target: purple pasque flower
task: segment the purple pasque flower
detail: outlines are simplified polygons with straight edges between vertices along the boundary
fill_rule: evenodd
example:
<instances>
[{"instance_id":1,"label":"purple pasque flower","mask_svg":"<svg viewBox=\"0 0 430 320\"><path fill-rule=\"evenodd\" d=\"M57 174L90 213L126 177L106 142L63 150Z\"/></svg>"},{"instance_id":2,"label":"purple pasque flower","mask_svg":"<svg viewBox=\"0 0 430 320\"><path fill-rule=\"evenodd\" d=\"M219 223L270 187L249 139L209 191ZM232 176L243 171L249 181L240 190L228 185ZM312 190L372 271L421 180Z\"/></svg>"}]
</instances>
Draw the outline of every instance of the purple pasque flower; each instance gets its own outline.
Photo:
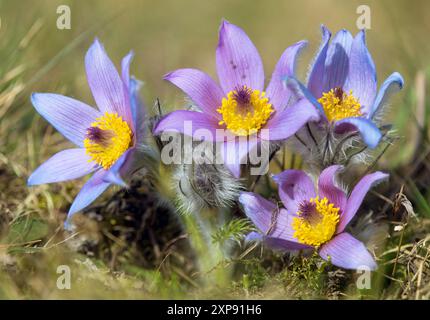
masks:
<instances>
[{"instance_id":1,"label":"purple pasque flower","mask_svg":"<svg viewBox=\"0 0 430 320\"><path fill-rule=\"evenodd\" d=\"M331 34L326 27L322 25L322 42L311 67L306 87L292 77L287 79L290 88L307 98L322 114L321 120L322 124L332 126L335 133L341 133L358 131L367 147L374 148L378 145L382 135L377 125L379 121L377 117L391 94L400 90L404 84L403 78L399 73L395 72L388 77L377 92L377 79L375 65L366 45L365 30L361 31L353 38L350 32L344 29L339 31L330 42Z\"/></svg>"},{"instance_id":2,"label":"purple pasque flower","mask_svg":"<svg viewBox=\"0 0 430 320\"><path fill-rule=\"evenodd\" d=\"M259 230L248 235L248 240L261 240L278 249L289 250L295 250L316 248L323 259L331 261L334 265L348 269L355 269L365 266L373 270L377 267L372 255L368 252L364 244L345 231L345 227L352 220L360 206L366 194L370 188L388 177L385 173L377 172L364 176L353 189L349 197L336 183L336 174L343 166L334 165L323 170L318 180L316 189L312 180L305 172L298 170L287 170L273 177L279 188L279 196L285 208L280 208L274 203L254 193L245 192L240 195L239 199L247 216L251 219Z\"/></svg>"},{"instance_id":3,"label":"purple pasque flower","mask_svg":"<svg viewBox=\"0 0 430 320\"><path fill-rule=\"evenodd\" d=\"M288 138L301 128L307 121L316 121L320 118L315 108L303 107L309 102L305 99L293 106L287 105L293 93L283 83L284 76L294 76L297 57L307 42L301 41L286 49L277 64L268 85L264 92L264 73L262 60L256 48L244 31L240 28L224 20L221 25L219 32L219 41L216 51L216 61L219 85L208 75L201 71L193 69L180 69L167 74L164 78L184 91L199 109L199 111L182 110L172 112L161 119L154 129L154 134L159 134L166 131L186 133L184 127L184 122L189 122L193 125L190 134L194 136L197 130L202 129L209 130L211 137L205 139L223 143L221 153L224 163L236 177L240 177L240 165L247 156L251 149L256 148L261 141L283 140ZM224 137L218 138L217 133L225 131L229 134L229 138ZM259 133L264 129L268 129L264 135ZM247 139L238 139L243 136Z\"/></svg>"},{"instance_id":4,"label":"purple pasque flower","mask_svg":"<svg viewBox=\"0 0 430 320\"><path fill-rule=\"evenodd\" d=\"M98 108L98 110L84 103L62 95L47 93L32 93L31 100L36 110L61 133L78 147L67 149L54 155L35 170L28 179L28 186L64 181L79 178L91 173L94 173L81 189L74 201L69 211L66 225L67 227L71 216L90 204L112 184L124 186L134 172L142 166L141 159L141 149L137 147L142 141L144 134L143 122L144 112L143 105L138 96L139 82L129 76L129 68L133 56L131 52L122 59L122 75L120 76L104 49L101 43L96 39L86 54L85 63L88 83Z\"/></svg>"}]
</instances>

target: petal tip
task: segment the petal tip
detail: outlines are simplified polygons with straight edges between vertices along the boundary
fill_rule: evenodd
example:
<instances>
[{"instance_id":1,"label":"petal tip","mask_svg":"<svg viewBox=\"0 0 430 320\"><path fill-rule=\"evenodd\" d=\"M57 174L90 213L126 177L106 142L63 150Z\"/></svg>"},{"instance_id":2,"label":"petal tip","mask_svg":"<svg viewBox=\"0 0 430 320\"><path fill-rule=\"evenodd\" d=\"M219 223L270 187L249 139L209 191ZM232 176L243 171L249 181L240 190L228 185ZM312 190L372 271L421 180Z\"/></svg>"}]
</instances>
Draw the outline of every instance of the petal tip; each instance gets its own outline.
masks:
<instances>
[{"instance_id":1,"label":"petal tip","mask_svg":"<svg viewBox=\"0 0 430 320\"><path fill-rule=\"evenodd\" d=\"M154 126L152 130L152 134L155 135L159 135L161 130L160 130L159 126L160 128L160 122L161 124L162 120L161 118Z\"/></svg>"},{"instance_id":2,"label":"petal tip","mask_svg":"<svg viewBox=\"0 0 430 320\"><path fill-rule=\"evenodd\" d=\"M323 24L322 23L320 27L321 29L322 35L325 36L331 37L331 31Z\"/></svg>"},{"instance_id":3,"label":"petal tip","mask_svg":"<svg viewBox=\"0 0 430 320\"><path fill-rule=\"evenodd\" d=\"M399 84L399 88L402 89L403 89L404 85L404 79L400 73L398 72L394 72L393 74L397 79L397 83Z\"/></svg>"},{"instance_id":4,"label":"petal tip","mask_svg":"<svg viewBox=\"0 0 430 320\"><path fill-rule=\"evenodd\" d=\"M292 46L290 47L298 47L299 50L302 50L308 46L308 41L306 40L301 40L297 42Z\"/></svg>"},{"instance_id":5,"label":"petal tip","mask_svg":"<svg viewBox=\"0 0 430 320\"><path fill-rule=\"evenodd\" d=\"M357 33L356 37L358 37L362 42L363 40L363 44L366 45L366 29L362 29Z\"/></svg>"},{"instance_id":6,"label":"petal tip","mask_svg":"<svg viewBox=\"0 0 430 320\"><path fill-rule=\"evenodd\" d=\"M345 39L345 37L350 38L352 41L353 37L349 30L348 30L344 28L343 28L339 30L335 36L335 38Z\"/></svg>"},{"instance_id":7,"label":"petal tip","mask_svg":"<svg viewBox=\"0 0 430 320\"><path fill-rule=\"evenodd\" d=\"M304 46L308 44L308 41L306 40L301 40L299 41L294 45L298 46L296 45L300 46Z\"/></svg>"},{"instance_id":8,"label":"petal tip","mask_svg":"<svg viewBox=\"0 0 430 320\"><path fill-rule=\"evenodd\" d=\"M170 82L173 77L174 79L175 75L175 74L177 70L169 72L164 75L163 76L163 80L169 81Z\"/></svg>"},{"instance_id":9,"label":"petal tip","mask_svg":"<svg viewBox=\"0 0 430 320\"><path fill-rule=\"evenodd\" d=\"M246 195L243 193L241 193L238 198L238 200L243 206L245 199L246 201Z\"/></svg>"},{"instance_id":10,"label":"petal tip","mask_svg":"<svg viewBox=\"0 0 430 320\"><path fill-rule=\"evenodd\" d=\"M372 255L366 250L368 254L368 255L366 263L364 263L356 267L357 271L375 271L378 267L378 266ZM364 247L364 244L363 245Z\"/></svg>"},{"instance_id":11,"label":"petal tip","mask_svg":"<svg viewBox=\"0 0 430 320\"><path fill-rule=\"evenodd\" d=\"M279 175L281 174L271 174L271 177L274 182L278 184L280 183L280 179Z\"/></svg>"},{"instance_id":12,"label":"petal tip","mask_svg":"<svg viewBox=\"0 0 430 320\"><path fill-rule=\"evenodd\" d=\"M249 233L245 236L244 242L245 240L245 243L256 242L263 240L263 236L260 233L253 231Z\"/></svg>"},{"instance_id":13,"label":"petal tip","mask_svg":"<svg viewBox=\"0 0 430 320\"><path fill-rule=\"evenodd\" d=\"M219 31L219 38L218 47L222 47L226 39L231 33L232 32L244 32L241 28L236 25L231 23L225 19L223 19L220 26Z\"/></svg>"},{"instance_id":14,"label":"petal tip","mask_svg":"<svg viewBox=\"0 0 430 320\"><path fill-rule=\"evenodd\" d=\"M377 269L378 267L377 263L375 263L377 262L373 260L371 264L369 265L371 266L368 266L371 271L373 271Z\"/></svg>"},{"instance_id":15,"label":"petal tip","mask_svg":"<svg viewBox=\"0 0 430 320\"><path fill-rule=\"evenodd\" d=\"M375 184L381 183L388 180L390 175L387 173L379 171L375 172L372 174L377 176L377 177L375 181Z\"/></svg>"},{"instance_id":16,"label":"petal tip","mask_svg":"<svg viewBox=\"0 0 430 320\"><path fill-rule=\"evenodd\" d=\"M241 170L240 166L235 166L233 169L230 165L229 170L231 174L232 174L234 178L239 179L240 179L241 175Z\"/></svg>"},{"instance_id":17,"label":"petal tip","mask_svg":"<svg viewBox=\"0 0 430 320\"><path fill-rule=\"evenodd\" d=\"M95 45L103 48L103 45L100 41L98 37L95 37L93 43L93 45Z\"/></svg>"},{"instance_id":18,"label":"petal tip","mask_svg":"<svg viewBox=\"0 0 430 320\"><path fill-rule=\"evenodd\" d=\"M368 138L364 140L364 141L370 149L376 149L379 144L382 138L382 134L379 130L375 137L371 138Z\"/></svg>"},{"instance_id":19,"label":"petal tip","mask_svg":"<svg viewBox=\"0 0 430 320\"><path fill-rule=\"evenodd\" d=\"M342 170L343 170L344 166L340 164L337 164L333 165L327 168L327 169L331 169L330 168L336 171L334 172L337 173Z\"/></svg>"},{"instance_id":20,"label":"petal tip","mask_svg":"<svg viewBox=\"0 0 430 320\"><path fill-rule=\"evenodd\" d=\"M232 24L226 19L224 18L221 19L220 30L229 26L230 25Z\"/></svg>"},{"instance_id":21,"label":"petal tip","mask_svg":"<svg viewBox=\"0 0 430 320\"><path fill-rule=\"evenodd\" d=\"M66 231L73 231L74 227L72 223L69 218L64 222L63 226Z\"/></svg>"},{"instance_id":22,"label":"petal tip","mask_svg":"<svg viewBox=\"0 0 430 320\"><path fill-rule=\"evenodd\" d=\"M250 192L243 192L239 195L238 200L242 205L245 205L247 201L252 195L252 193Z\"/></svg>"},{"instance_id":23,"label":"petal tip","mask_svg":"<svg viewBox=\"0 0 430 320\"><path fill-rule=\"evenodd\" d=\"M224 44L225 38L227 36L226 34L228 30L227 30L230 26L231 25L227 20L223 19L222 18L221 24L219 28L219 39L218 43L217 48L221 48Z\"/></svg>"},{"instance_id":24,"label":"petal tip","mask_svg":"<svg viewBox=\"0 0 430 320\"><path fill-rule=\"evenodd\" d=\"M39 100L38 98L42 95L43 95L43 93L39 93L33 92L30 96L30 100L32 104L36 109L38 108L38 104Z\"/></svg>"},{"instance_id":25,"label":"petal tip","mask_svg":"<svg viewBox=\"0 0 430 320\"><path fill-rule=\"evenodd\" d=\"M28 176L27 182L27 186L29 186L29 187L37 185L37 183L35 183L34 178L33 174L32 176L31 174L29 178Z\"/></svg>"},{"instance_id":26,"label":"petal tip","mask_svg":"<svg viewBox=\"0 0 430 320\"><path fill-rule=\"evenodd\" d=\"M88 50L85 56L85 63L87 64L92 63L93 59L99 54L107 55L104 48L103 44L101 43L97 37L96 37L94 41Z\"/></svg>"},{"instance_id":27,"label":"petal tip","mask_svg":"<svg viewBox=\"0 0 430 320\"><path fill-rule=\"evenodd\" d=\"M102 43L101 43L97 37L96 37L88 50L86 56L87 56L93 52L95 50L100 51L104 51L104 47Z\"/></svg>"},{"instance_id":28,"label":"petal tip","mask_svg":"<svg viewBox=\"0 0 430 320\"><path fill-rule=\"evenodd\" d=\"M110 174L107 174L105 178L103 180L108 183L112 183L124 188L129 188L129 186L123 179L119 173L120 172L112 172L111 170Z\"/></svg>"},{"instance_id":29,"label":"petal tip","mask_svg":"<svg viewBox=\"0 0 430 320\"><path fill-rule=\"evenodd\" d=\"M75 202L74 201L69 209L68 214L68 216L66 222L70 220L71 216L75 214L76 213L81 210L80 208L76 208Z\"/></svg>"}]
</instances>

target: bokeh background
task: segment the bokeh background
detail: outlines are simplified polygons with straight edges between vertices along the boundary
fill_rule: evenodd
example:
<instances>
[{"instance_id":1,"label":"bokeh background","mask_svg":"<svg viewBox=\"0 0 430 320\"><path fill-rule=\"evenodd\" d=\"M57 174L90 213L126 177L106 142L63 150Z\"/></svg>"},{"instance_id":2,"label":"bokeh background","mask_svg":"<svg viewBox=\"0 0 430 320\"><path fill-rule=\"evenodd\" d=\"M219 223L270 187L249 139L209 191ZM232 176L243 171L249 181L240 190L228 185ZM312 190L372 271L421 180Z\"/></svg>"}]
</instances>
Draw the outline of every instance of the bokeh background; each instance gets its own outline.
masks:
<instances>
[{"instance_id":1,"label":"bokeh background","mask_svg":"<svg viewBox=\"0 0 430 320\"><path fill-rule=\"evenodd\" d=\"M98 37L117 66L124 55L130 50L136 52L131 73L144 82L143 96L151 113L155 100L159 97L164 111L184 106L186 100L180 91L162 80L164 74L178 68L189 67L201 69L215 77L215 53L220 22L224 18L244 29L256 45L263 59L267 80L284 49L303 38L309 40L309 46L300 59L299 76L304 79L310 61L320 42L320 25L325 24L333 33L343 27L356 34L357 6L365 4L371 7L371 28L367 34L367 42L377 68L379 85L393 71L399 71L405 78L406 86L394 99L387 117L395 126L399 140L380 158L379 167L405 179L395 186L404 186L413 206L421 217L430 217L429 167L426 161L429 151L428 134L427 81L430 70L430 2L425 0L389 0L367 1L317 0L232 1L170 0L115 1L111 0L76 1L30 0L12 1L0 0L0 291L0 298L95 297L182 297L185 289L179 280L187 275L164 279L158 270L145 271L133 265L117 270L121 276L112 278L105 276L112 273L112 268L100 261L82 260L82 277L86 279L85 268L101 263L93 281L104 281L115 288L108 294L102 290L91 289L64 293L57 290L43 289L56 272L53 268L43 268L43 263L55 265L62 262L64 248L59 229L65 213L82 181L28 189L25 185L29 173L54 152L64 148L68 143L35 113L29 99L31 92L55 92L74 97L91 105L93 101L85 77L84 56L94 38ZM71 30L58 30L56 26L58 5L69 5L71 10ZM129 274L138 275L142 282L127 278ZM421 220L419 226L426 235L428 230ZM145 285L149 278L153 286L151 290ZM33 254L42 254L43 258L33 259ZM170 288L163 291L155 286Z\"/></svg>"}]
</instances>

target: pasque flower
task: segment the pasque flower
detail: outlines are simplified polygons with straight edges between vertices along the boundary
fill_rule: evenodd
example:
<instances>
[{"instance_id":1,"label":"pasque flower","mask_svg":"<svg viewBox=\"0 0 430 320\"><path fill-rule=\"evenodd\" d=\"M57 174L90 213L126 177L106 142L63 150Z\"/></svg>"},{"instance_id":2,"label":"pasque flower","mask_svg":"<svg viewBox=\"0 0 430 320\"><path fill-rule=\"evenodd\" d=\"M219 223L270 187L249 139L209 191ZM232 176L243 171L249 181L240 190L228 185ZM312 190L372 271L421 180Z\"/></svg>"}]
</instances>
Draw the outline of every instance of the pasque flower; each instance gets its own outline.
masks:
<instances>
[{"instance_id":1,"label":"pasque flower","mask_svg":"<svg viewBox=\"0 0 430 320\"><path fill-rule=\"evenodd\" d=\"M199 212L203 209L210 208L215 208L222 209L230 207L235 203L241 190L243 189L238 179L233 176L228 169L221 165L209 164L198 164L194 163L189 165L178 165L175 170L172 180L172 187L179 191L177 194L178 205L183 212Z\"/></svg>"},{"instance_id":2,"label":"pasque flower","mask_svg":"<svg viewBox=\"0 0 430 320\"><path fill-rule=\"evenodd\" d=\"M348 30L339 30L330 43L331 33L326 27L322 25L322 42L311 67L306 87L293 77L286 78L290 88L294 87L300 96L306 97L321 113L321 127L333 128L335 133L342 133L354 131L359 132L365 144L372 148L377 146L382 136L378 126L377 117L391 94L401 89L404 83L402 76L396 71L388 77L377 92L377 79L375 65L366 45L365 30L360 31L354 38Z\"/></svg>"},{"instance_id":3,"label":"pasque flower","mask_svg":"<svg viewBox=\"0 0 430 320\"><path fill-rule=\"evenodd\" d=\"M28 180L28 185L36 185L64 181L78 178L93 173L92 177L87 181L75 199L69 211L67 223L72 215L90 204L112 184L125 186L132 173L142 166L142 152L140 146L144 135L143 120L144 113L143 106L138 96L139 82L129 76L129 69L133 54L130 53L122 59L122 75L120 76L112 62L109 58L100 42L96 39L86 54L85 63L88 83L98 108L98 110L84 103L62 95L47 93L36 93L32 94L31 100L36 110L61 133L78 147L67 149L54 155L34 171Z\"/></svg>"},{"instance_id":4,"label":"pasque flower","mask_svg":"<svg viewBox=\"0 0 430 320\"><path fill-rule=\"evenodd\" d=\"M278 249L289 250L309 249L316 248L323 259L330 260L334 265L348 269L356 269L363 266L373 269L377 268L376 263L364 244L345 231L346 227L356 214L368 190L375 184L389 177L385 173L377 172L364 176L353 189L349 197L336 183L336 174L343 166L333 165L322 171L316 189L312 180L305 172L298 170L287 170L273 177L279 188L279 195L284 207L280 208L274 203L254 193L245 192L240 195L239 200L243 207L246 214L253 222L259 230L248 235L249 240L261 240Z\"/></svg>"},{"instance_id":5,"label":"pasque flower","mask_svg":"<svg viewBox=\"0 0 430 320\"><path fill-rule=\"evenodd\" d=\"M277 64L268 85L264 92L264 73L262 61L256 48L243 30L227 21L222 21L219 33L219 41L216 51L216 61L219 85L209 76L201 71L193 69L180 69L166 75L165 79L183 90L199 109L198 111L184 110L175 111L163 117L154 129L154 135L165 131L184 132L184 122L189 120L192 124L192 134L202 128L211 131L213 140L224 144L221 151L225 164L235 176L240 176L240 164L252 148L256 147L261 141L282 140L289 138L307 122L311 120L315 121L319 119L319 115L315 108L304 107L303 103L310 104L305 98L293 106L288 106L292 93L283 82L284 77L294 75L297 56L306 44L303 40L285 50ZM217 140L216 129L225 129L229 134L230 138ZM267 129L268 136L259 135L262 129ZM241 140L237 137L248 137Z\"/></svg>"}]
</instances>

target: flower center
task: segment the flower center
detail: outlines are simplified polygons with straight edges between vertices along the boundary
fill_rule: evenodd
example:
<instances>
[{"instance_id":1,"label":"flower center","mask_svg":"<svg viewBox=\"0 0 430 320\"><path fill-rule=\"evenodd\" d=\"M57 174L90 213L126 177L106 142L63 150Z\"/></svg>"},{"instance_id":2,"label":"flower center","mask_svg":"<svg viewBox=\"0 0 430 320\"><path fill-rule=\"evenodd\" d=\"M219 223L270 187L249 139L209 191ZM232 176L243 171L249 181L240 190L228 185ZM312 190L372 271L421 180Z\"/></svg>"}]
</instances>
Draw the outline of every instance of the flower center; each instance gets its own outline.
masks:
<instances>
[{"instance_id":1,"label":"flower center","mask_svg":"<svg viewBox=\"0 0 430 320\"><path fill-rule=\"evenodd\" d=\"M115 113L106 113L104 115L96 119L87 130L86 138L84 140L84 145L86 152L91 158L91 160L102 166L105 170L109 169L130 146L133 139L133 134L128 124L119 116Z\"/></svg>"},{"instance_id":2,"label":"flower center","mask_svg":"<svg viewBox=\"0 0 430 320\"><path fill-rule=\"evenodd\" d=\"M319 196L303 202L299 205L299 209L297 213L298 217L293 217L292 227L295 231L294 236L301 243L313 246L319 246L330 240L333 236L336 230L337 225L339 221L339 213L340 209L336 207L325 198L320 200Z\"/></svg>"},{"instance_id":3,"label":"flower center","mask_svg":"<svg viewBox=\"0 0 430 320\"><path fill-rule=\"evenodd\" d=\"M258 132L267 121L274 111L267 97L265 97L265 92L261 92L258 90L253 90L246 86L244 86L229 92L226 98L223 98L221 107L217 110L222 116L222 121L219 122L220 125L224 125L233 133L240 136L247 136Z\"/></svg>"},{"instance_id":4,"label":"flower center","mask_svg":"<svg viewBox=\"0 0 430 320\"><path fill-rule=\"evenodd\" d=\"M323 93L323 95L318 101L322 106L327 118L330 122L339 120L350 117L359 117L363 115L361 112L361 106L358 100L352 94L351 90L348 95L342 88L337 87L327 92Z\"/></svg>"}]
</instances>

